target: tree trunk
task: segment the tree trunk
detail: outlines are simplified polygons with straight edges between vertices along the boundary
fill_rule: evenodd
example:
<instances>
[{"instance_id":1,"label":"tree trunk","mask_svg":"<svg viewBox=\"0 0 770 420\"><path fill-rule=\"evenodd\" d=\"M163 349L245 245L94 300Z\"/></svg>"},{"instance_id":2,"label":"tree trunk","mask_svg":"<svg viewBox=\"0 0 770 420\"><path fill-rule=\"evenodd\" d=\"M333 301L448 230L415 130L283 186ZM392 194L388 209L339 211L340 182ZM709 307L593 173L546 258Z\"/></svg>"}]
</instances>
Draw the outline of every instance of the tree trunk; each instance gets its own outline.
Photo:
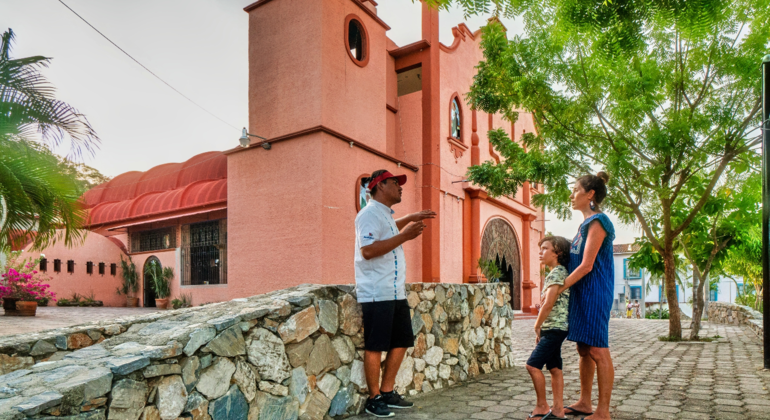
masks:
<instances>
[{"instance_id":1,"label":"tree trunk","mask_svg":"<svg viewBox=\"0 0 770 420\"><path fill-rule=\"evenodd\" d=\"M704 285L708 283L708 274L702 278L699 278L699 271L694 266L693 285L694 290L693 309L691 329L689 340L697 340L699 337L699 333L704 306Z\"/></svg>"},{"instance_id":2,"label":"tree trunk","mask_svg":"<svg viewBox=\"0 0 770 420\"><path fill-rule=\"evenodd\" d=\"M670 316L669 321L669 337L679 339L681 339L681 321L680 310L677 299L676 290L676 268L672 244L666 244L665 252L663 255L664 260L665 286L665 290L668 303Z\"/></svg>"}]
</instances>

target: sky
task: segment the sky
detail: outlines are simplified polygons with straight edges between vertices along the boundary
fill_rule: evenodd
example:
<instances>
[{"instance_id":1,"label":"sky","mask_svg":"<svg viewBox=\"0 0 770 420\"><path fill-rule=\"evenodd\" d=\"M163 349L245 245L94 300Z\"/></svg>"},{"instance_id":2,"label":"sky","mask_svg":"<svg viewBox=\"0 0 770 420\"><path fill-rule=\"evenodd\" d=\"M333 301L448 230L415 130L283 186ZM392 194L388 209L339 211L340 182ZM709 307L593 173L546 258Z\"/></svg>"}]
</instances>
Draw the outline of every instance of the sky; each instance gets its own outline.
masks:
<instances>
[{"instance_id":1,"label":"sky","mask_svg":"<svg viewBox=\"0 0 770 420\"><path fill-rule=\"evenodd\" d=\"M143 171L162 163L183 161L202 152L230 149L238 144L240 129L248 124L247 102L248 68L247 46L248 15L242 9L253 0L62 0L124 50L162 79L209 112L204 111L165 85L121 52L56 0L0 0L0 30L13 29L16 35L11 57L42 55L53 59L43 72L57 89L57 97L75 107L87 117L102 141L96 154L82 158L84 163L111 177L132 170ZM402 46L420 39L420 4L411 0L379 0L378 15L392 28L387 34L396 44ZM485 24L489 16L474 16L464 20L461 8L440 12L440 40L448 46L454 40L450 29L463 21L473 31ZM546 231L572 239L582 218L580 214L574 214L572 220L560 221L553 214L546 214ZM639 232L631 226L623 226L611 215L617 231L616 243L632 242ZM511 35L524 33L521 21L502 19ZM57 150L66 155L67 149Z\"/></svg>"}]
</instances>

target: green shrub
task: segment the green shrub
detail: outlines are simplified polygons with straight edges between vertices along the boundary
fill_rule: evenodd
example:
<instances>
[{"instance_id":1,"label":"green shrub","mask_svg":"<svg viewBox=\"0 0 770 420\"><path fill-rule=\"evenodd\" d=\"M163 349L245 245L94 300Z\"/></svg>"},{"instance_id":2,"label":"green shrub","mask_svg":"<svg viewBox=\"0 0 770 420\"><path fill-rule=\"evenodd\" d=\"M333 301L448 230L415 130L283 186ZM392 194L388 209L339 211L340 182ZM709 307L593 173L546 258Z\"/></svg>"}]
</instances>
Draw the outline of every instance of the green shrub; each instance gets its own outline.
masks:
<instances>
[{"instance_id":1,"label":"green shrub","mask_svg":"<svg viewBox=\"0 0 770 420\"><path fill-rule=\"evenodd\" d=\"M192 297L191 292L187 294L181 294L179 298L174 298L171 302L173 309L187 308L192 307Z\"/></svg>"},{"instance_id":2,"label":"green shrub","mask_svg":"<svg viewBox=\"0 0 770 420\"><path fill-rule=\"evenodd\" d=\"M662 313L661 315L661 310L659 307L658 309L652 310L647 310L645 314L645 318L648 319L669 319L669 313L668 309L662 309Z\"/></svg>"}]
</instances>

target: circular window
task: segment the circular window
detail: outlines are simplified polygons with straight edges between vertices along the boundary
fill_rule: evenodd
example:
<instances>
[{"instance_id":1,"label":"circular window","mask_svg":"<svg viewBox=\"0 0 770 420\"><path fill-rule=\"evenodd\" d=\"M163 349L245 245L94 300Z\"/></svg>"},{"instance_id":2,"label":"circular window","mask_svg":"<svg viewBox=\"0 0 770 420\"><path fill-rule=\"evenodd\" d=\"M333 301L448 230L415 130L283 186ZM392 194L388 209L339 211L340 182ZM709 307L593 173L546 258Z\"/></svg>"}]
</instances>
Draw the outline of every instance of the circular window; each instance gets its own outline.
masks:
<instances>
[{"instance_id":1,"label":"circular window","mask_svg":"<svg viewBox=\"0 0 770 420\"><path fill-rule=\"evenodd\" d=\"M347 16L345 23L345 45L349 56L354 63L361 67L365 66L368 62L369 57L368 44L368 34L365 27L358 16L351 14Z\"/></svg>"}]
</instances>

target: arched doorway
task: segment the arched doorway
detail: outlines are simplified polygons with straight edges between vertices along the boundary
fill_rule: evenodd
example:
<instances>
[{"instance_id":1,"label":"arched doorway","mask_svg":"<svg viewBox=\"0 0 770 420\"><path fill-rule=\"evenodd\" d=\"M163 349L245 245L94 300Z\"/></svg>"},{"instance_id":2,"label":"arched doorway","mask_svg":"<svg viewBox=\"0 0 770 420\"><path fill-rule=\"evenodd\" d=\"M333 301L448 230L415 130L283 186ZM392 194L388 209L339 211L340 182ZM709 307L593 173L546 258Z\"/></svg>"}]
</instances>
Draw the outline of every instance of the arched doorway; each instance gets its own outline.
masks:
<instances>
[{"instance_id":1,"label":"arched doorway","mask_svg":"<svg viewBox=\"0 0 770 420\"><path fill-rule=\"evenodd\" d=\"M511 302L513 310L521 310L522 301L521 284L521 255L516 234L512 226L502 218L496 217L489 221L483 232L481 244L481 257L486 260L495 261L502 274L500 281L508 283L511 291Z\"/></svg>"},{"instance_id":2,"label":"arched doorway","mask_svg":"<svg viewBox=\"0 0 770 420\"><path fill-rule=\"evenodd\" d=\"M161 268L162 268L161 264L158 258L153 255L146 260L142 270L143 282L143 307L156 307L155 298L156 298L154 288L151 281L149 276L146 274L147 268L153 261Z\"/></svg>"}]
</instances>

